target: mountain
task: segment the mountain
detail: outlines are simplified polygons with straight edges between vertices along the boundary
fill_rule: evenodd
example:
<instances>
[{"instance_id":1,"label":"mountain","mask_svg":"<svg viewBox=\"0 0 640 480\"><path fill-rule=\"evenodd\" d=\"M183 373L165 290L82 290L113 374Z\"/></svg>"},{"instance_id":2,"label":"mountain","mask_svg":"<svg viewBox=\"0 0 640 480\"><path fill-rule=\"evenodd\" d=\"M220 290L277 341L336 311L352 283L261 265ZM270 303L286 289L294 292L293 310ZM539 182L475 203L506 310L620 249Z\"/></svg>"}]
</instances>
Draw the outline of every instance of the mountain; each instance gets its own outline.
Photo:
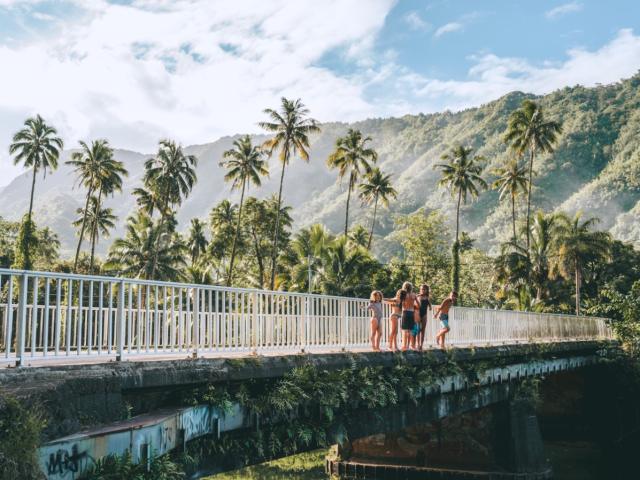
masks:
<instances>
[{"instance_id":1,"label":"mountain","mask_svg":"<svg viewBox=\"0 0 640 480\"><path fill-rule=\"evenodd\" d=\"M534 99L544 107L546 117L562 121L564 131L553 155L538 156L534 169L536 173L533 200L536 209L578 211L601 218L600 227L609 230L618 238L640 245L640 108L640 74L619 83L591 88L568 87L543 96L513 92L482 106L461 111L366 120L349 124L336 122L324 124L321 133L313 137L309 164L295 159L288 168L285 176L284 201L292 207L296 228L320 221L337 233L343 225L347 185L336 182L336 172L327 170L325 161L332 149L336 138L353 127L372 137L372 145L379 153L379 167L391 174L399 196L388 211L382 210L375 245L377 253L387 259L397 248L395 243L385 237L392 231L394 214L412 212L422 207L441 210L453 215L455 203L445 192L436 188L440 173L434 169L441 155L457 144L467 145L486 158L485 176L491 180L491 170L505 162L510 154L502 140L510 114L526 98ZM61 237L65 254L71 252L76 238L70 224L82 202L85 190L74 187L74 174L64 163L71 153L65 150L59 170L38 181L36 188L35 218L39 225L51 226ZM184 229L191 217L206 218L212 206L226 198L237 200L238 193L230 193L218 162L236 137L224 137L212 143L185 147L185 151L198 157L198 184L179 210L178 219ZM461 223L482 248L492 250L500 240L508 236L510 209L506 203L499 204L496 191L483 192L478 201L463 208ZM131 171L123 192L107 202L120 218L117 235L121 233L124 219L136 206L131 190L140 185L144 160L152 155L116 149L115 155ZM0 217L17 220L27 210L30 176L28 172L15 179L0 192ZM263 197L277 192L280 166L275 159L271 161L271 176L260 190L250 190L249 194ZM352 199L351 224L370 224L371 211L360 207L356 199ZM99 248L104 253L109 242L104 240ZM257 135L253 141L259 143L268 137ZM519 213L522 219L525 204L521 201Z\"/></svg>"}]
</instances>

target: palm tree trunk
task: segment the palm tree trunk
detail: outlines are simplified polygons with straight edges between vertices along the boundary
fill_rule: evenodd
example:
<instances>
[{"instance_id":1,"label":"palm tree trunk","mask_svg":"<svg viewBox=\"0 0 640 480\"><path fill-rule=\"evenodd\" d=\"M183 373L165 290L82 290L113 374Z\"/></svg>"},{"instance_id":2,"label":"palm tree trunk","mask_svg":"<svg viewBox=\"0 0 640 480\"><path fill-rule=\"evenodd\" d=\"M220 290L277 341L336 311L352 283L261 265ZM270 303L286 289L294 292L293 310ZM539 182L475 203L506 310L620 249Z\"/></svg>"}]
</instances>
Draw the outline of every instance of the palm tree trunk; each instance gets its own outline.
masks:
<instances>
[{"instance_id":1,"label":"palm tree trunk","mask_svg":"<svg viewBox=\"0 0 640 480\"><path fill-rule=\"evenodd\" d=\"M459 190L456 213L456 237L454 245L452 250L453 255L452 276L452 291L458 292L459 288L460 263L459 256L459 216L462 194L462 190Z\"/></svg>"},{"instance_id":2,"label":"palm tree trunk","mask_svg":"<svg viewBox=\"0 0 640 480\"><path fill-rule=\"evenodd\" d=\"M348 223L349 211L350 197L353 185L353 172L351 172L349 180L348 193L346 205L345 224L344 232L344 236L347 237L348 231Z\"/></svg>"},{"instance_id":3,"label":"palm tree trunk","mask_svg":"<svg viewBox=\"0 0 640 480\"><path fill-rule=\"evenodd\" d=\"M460 189L459 191L457 203L456 216L456 234L455 239L456 245L459 241L459 217L460 209L462 194L462 190Z\"/></svg>"},{"instance_id":4,"label":"palm tree trunk","mask_svg":"<svg viewBox=\"0 0 640 480\"><path fill-rule=\"evenodd\" d=\"M37 171L35 167L34 166L33 172L31 189L30 196L30 202L28 212L28 217L29 225L31 222L32 214L34 199L35 186L36 182L36 177Z\"/></svg>"},{"instance_id":5,"label":"palm tree trunk","mask_svg":"<svg viewBox=\"0 0 640 480\"><path fill-rule=\"evenodd\" d=\"M102 186L100 188L99 193L97 198L96 207L96 212L94 212L94 222L92 226L91 239L91 249L90 260L89 273L91 274L93 271L94 262L95 254L95 246L97 238L97 232L98 224L97 226L98 217L101 207Z\"/></svg>"},{"instance_id":6,"label":"palm tree trunk","mask_svg":"<svg viewBox=\"0 0 640 480\"><path fill-rule=\"evenodd\" d=\"M84 234L86 226L87 212L90 199L92 192L92 187L90 187L87 193L87 196L83 213L83 218L79 238L74 260L74 272L76 272L80 252Z\"/></svg>"},{"instance_id":7,"label":"palm tree trunk","mask_svg":"<svg viewBox=\"0 0 640 480\"><path fill-rule=\"evenodd\" d=\"M247 180L246 177L243 181L243 185L242 188L237 221L236 230L233 243L228 275L227 286L231 286L233 271L233 267L234 263L241 224L241 218L246 184Z\"/></svg>"},{"instance_id":8,"label":"palm tree trunk","mask_svg":"<svg viewBox=\"0 0 640 480\"><path fill-rule=\"evenodd\" d=\"M95 256L95 248L97 241L97 230L94 230L91 235L91 247L90 262L89 273L91 274L93 273L93 269Z\"/></svg>"},{"instance_id":9,"label":"palm tree trunk","mask_svg":"<svg viewBox=\"0 0 640 480\"><path fill-rule=\"evenodd\" d=\"M576 259L575 264L575 278L576 300L576 315L580 315L580 308L581 286L581 274L578 262Z\"/></svg>"},{"instance_id":10,"label":"palm tree trunk","mask_svg":"<svg viewBox=\"0 0 640 480\"><path fill-rule=\"evenodd\" d=\"M155 275L157 268L158 245L157 244L161 239L163 226L166 219L166 212L169 205L169 200L168 202L169 194L169 188L168 186L164 196L163 210L159 213L161 214L160 221L158 227L159 235L158 240L154 246L153 260L152 264L151 277L152 280L155 280Z\"/></svg>"},{"instance_id":11,"label":"palm tree trunk","mask_svg":"<svg viewBox=\"0 0 640 480\"><path fill-rule=\"evenodd\" d=\"M526 229L526 244L527 256L530 256L529 250L530 246L530 218L531 202L532 184L532 180L534 157L534 148L530 148L529 174L529 180L527 198L527 206Z\"/></svg>"},{"instance_id":12,"label":"palm tree trunk","mask_svg":"<svg viewBox=\"0 0 640 480\"><path fill-rule=\"evenodd\" d=\"M282 201L283 182L286 164L288 163L289 151L287 143L284 147L284 155L282 163L282 169L281 173L278 197L277 205L276 220L274 232L270 279L270 290L274 290L275 285L276 265L278 250L278 240L280 221L281 199Z\"/></svg>"},{"instance_id":13,"label":"palm tree trunk","mask_svg":"<svg viewBox=\"0 0 640 480\"><path fill-rule=\"evenodd\" d=\"M27 224L25 227L24 235L22 240L23 242L22 248L23 262L22 268L29 271L32 267L31 262L31 255L29 250L31 242L32 214L34 199L35 186L36 180L37 170L34 166L33 172L29 207L27 219Z\"/></svg>"},{"instance_id":14,"label":"palm tree trunk","mask_svg":"<svg viewBox=\"0 0 640 480\"><path fill-rule=\"evenodd\" d=\"M515 196L511 194L512 212L512 218L513 234L513 238L515 244L517 238L516 231L516 222L515 201Z\"/></svg>"},{"instance_id":15,"label":"palm tree trunk","mask_svg":"<svg viewBox=\"0 0 640 480\"><path fill-rule=\"evenodd\" d=\"M369 237L367 245L367 249L370 250L371 247L372 237L375 225L377 209L378 197L376 193L374 204L374 211L371 228Z\"/></svg>"}]
</instances>

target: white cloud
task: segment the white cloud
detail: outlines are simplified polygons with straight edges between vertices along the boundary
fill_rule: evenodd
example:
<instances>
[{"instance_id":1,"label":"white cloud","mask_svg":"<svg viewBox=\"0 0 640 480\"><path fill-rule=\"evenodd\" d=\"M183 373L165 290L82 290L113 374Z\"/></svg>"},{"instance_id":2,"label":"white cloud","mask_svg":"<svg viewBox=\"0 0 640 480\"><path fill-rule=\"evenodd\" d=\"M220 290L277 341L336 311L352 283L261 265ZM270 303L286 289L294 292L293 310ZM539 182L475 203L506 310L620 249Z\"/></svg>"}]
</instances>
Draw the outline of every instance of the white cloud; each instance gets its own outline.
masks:
<instances>
[{"instance_id":1,"label":"white cloud","mask_svg":"<svg viewBox=\"0 0 640 480\"><path fill-rule=\"evenodd\" d=\"M375 38L395 0L372 0L364 10L359 0L334 0L326 2L280 0L267 2L252 0L237 2L199 0L158 2L138 1L129 6L96 1L77 3L83 6L82 17L66 21L54 34L45 38L35 35L25 42L0 45L0 64L11 65L11 75L0 75L0 110L0 118L23 118L38 112L58 128L69 146L77 145L77 140L106 136L118 147L152 152L158 139L166 135L187 144L211 141L222 135L259 130L256 123L262 119L262 108L278 106L280 96L301 97L318 120L357 119L375 114L377 109L364 100L363 85L317 65L325 54L340 49L360 58L370 57ZM6 125L0 120L0 184L7 183L15 172L6 153L8 141L22 123Z\"/></svg>"},{"instance_id":2,"label":"white cloud","mask_svg":"<svg viewBox=\"0 0 640 480\"><path fill-rule=\"evenodd\" d=\"M550 19L555 19L564 15L581 11L583 8L583 4L576 1L571 1L573 2L566 3L553 8L545 12L545 16Z\"/></svg>"},{"instance_id":3,"label":"white cloud","mask_svg":"<svg viewBox=\"0 0 640 480\"><path fill-rule=\"evenodd\" d=\"M404 20L411 30L427 30L431 28L430 23L424 20L417 11L410 11L404 16Z\"/></svg>"},{"instance_id":4,"label":"white cloud","mask_svg":"<svg viewBox=\"0 0 640 480\"><path fill-rule=\"evenodd\" d=\"M450 33L461 30L463 28L463 24L459 22L451 22L444 25L443 25L436 30L434 34L435 37L439 37L447 33Z\"/></svg>"},{"instance_id":5,"label":"white cloud","mask_svg":"<svg viewBox=\"0 0 640 480\"><path fill-rule=\"evenodd\" d=\"M567 86L579 85L590 86L612 83L635 74L640 66L640 36L635 36L630 29L623 29L608 43L597 50L573 49L567 52L567 59L562 62L547 62L537 65L521 58L499 57L493 54L486 54L472 58L474 64L469 71L468 80L441 80L429 78L405 71L400 80L405 90L410 90L414 100L407 103L410 111L433 111L433 108L456 110L483 103L515 90L543 94Z\"/></svg>"},{"instance_id":6,"label":"white cloud","mask_svg":"<svg viewBox=\"0 0 640 480\"><path fill-rule=\"evenodd\" d=\"M363 11L360 0L335 0L322 2L277 0L270 1L248 0L241 2L191 0L154 2L139 0L133 6L113 5L96 0L81 2L83 10L77 19L52 22L54 35L34 35L28 39L0 46L0 65L11 65L11 75L0 75L0 185L8 183L19 170L12 166L6 150L11 137L28 115L40 113L60 130L68 146L75 146L78 139L109 138L114 146L152 152L158 139L167 136L186 144L210 142L222 135L259 131L256 123L263 119L262 108L278 106L280 96L301 97L318 120L355 120L373 116L385 116L465 108L484 103L516 89L541 94L569 85L608 83L633 75L640 66L640 38L630 30L620 30L610 42L595 50L576 49L568 51L564 61L533 63L525 59L485 53L468 59L470 66L467 77L454 80L438 79L422 75L398 63L397 51L377 51L375 40L393 6L394 0L371 0ZM324 56L337 54L351 65L350 75L322 67ZM453 23L463 25L472 18L464 17Z\"/></svg>"}]
</instances>

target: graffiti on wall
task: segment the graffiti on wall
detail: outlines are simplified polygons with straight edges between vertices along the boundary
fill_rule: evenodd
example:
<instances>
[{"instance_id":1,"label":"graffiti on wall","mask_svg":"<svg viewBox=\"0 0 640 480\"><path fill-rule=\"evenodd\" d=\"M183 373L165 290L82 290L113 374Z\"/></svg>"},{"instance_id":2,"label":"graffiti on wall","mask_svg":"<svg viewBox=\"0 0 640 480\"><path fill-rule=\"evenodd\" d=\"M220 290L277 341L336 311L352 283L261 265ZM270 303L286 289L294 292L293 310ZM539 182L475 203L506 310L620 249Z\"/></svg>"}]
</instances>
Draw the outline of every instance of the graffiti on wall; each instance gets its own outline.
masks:
<instances>
[{"instance_id":1,"label":"graffiti on wall","mask_svg":"<svg viewBox=\"0 0 640 480\"><path fill-rule=\"evenodd\" d=\"M65 478L69 478L73 479L78 474L86 470L95 462L86 450L81 452L77 444L73 444L70 450L63 448L49 454L49 458L46 463L47 475L50 477Z\"/></svg>"}]
</instances>

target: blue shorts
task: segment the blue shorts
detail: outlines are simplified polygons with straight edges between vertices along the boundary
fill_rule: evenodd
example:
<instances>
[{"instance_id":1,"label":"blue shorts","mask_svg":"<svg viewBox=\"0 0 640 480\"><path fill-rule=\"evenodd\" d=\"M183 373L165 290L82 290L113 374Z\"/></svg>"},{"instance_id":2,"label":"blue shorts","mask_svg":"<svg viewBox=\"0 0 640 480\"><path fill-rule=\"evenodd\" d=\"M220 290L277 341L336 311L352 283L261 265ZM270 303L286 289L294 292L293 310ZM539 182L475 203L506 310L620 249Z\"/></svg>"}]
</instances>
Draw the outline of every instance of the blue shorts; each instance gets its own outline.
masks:
<instances>
[{"instance_id":1,"label":"blue shorts","mask_svg":"<svg viewBox=\"0 0 640 480\"><path fill-rule=\"evenodd\" d=\"M440 314L440 324L442 328L450 329L449 324L448 319L449 321L448 314Z\"/></svg>"}]
</instances>

